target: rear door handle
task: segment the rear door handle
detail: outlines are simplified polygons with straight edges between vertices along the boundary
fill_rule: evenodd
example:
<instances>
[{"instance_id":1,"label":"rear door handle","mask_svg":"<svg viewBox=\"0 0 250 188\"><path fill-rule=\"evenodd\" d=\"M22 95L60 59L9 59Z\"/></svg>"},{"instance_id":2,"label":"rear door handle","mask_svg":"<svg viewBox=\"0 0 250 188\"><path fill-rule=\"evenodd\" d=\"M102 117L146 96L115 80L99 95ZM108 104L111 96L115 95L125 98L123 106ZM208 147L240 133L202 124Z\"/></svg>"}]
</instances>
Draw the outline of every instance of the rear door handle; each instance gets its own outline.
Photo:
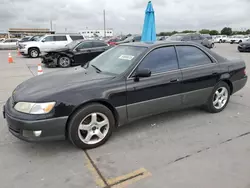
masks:
<instances>
[{"instance_id":1,"label":"rear door handle","mask_svg":"<svg viewBox=\"0 0 250 188\"><path fill-rule=\"evenodd\" d=\"M217 72L213 72L212 75L217 75L219 73Z\"/></svg>"},{"instance_id":2,"label":"rear door handle","mask_svg":"<svg viewBox=\"0 0 250 188\"><path fill-rule=\"evenodd\" d=\"M176 78L175 79L171 79L170 82L173 83L174 82L178 82L180 80Z\"/></svg>"}]
</instances>

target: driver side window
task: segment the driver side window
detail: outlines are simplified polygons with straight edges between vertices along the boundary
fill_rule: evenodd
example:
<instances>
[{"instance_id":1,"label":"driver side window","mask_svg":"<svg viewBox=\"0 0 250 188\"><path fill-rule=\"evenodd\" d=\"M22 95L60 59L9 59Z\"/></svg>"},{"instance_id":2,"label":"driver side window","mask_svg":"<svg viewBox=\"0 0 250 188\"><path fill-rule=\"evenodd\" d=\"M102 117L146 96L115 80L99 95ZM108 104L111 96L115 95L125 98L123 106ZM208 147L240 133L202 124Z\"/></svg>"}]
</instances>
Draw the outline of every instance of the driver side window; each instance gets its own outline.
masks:
<instances>
[{"instance_id":1,"label":"driver side window","mask_svg":"<svg viewBox=\"0 0 250 188\"><path fill-rule=\"evenodd\" d=\"M77 48L76 47L77 52L79 50L90 48L92 48L92 42L84 42L80 44L79 44Z\"/></svg>"},{"instance_id":2,"label":"driver side window","mask_svg":"<svg viewBox=\"0 0 250 188\"><path fill-rule=\"evenodd\" d=\"M171 47L164 47L156 49L150 52L143 60L140 64L137 69L148 69L150 70L152 74L163 73L169 71L176 70L178 69L178 65L177 56L175 50L173 46L169 46Z\"/></svg>"},{"instance_id":3,"label":"driver side window","mask_svg":"<svg viewBox=\"0 0 250 188\"><path fill-rule=\"evenodd\" d=\"M48 36L42 40L45 42L49 42L54 41L54 36Z\"/></svg>"}]
</instances>

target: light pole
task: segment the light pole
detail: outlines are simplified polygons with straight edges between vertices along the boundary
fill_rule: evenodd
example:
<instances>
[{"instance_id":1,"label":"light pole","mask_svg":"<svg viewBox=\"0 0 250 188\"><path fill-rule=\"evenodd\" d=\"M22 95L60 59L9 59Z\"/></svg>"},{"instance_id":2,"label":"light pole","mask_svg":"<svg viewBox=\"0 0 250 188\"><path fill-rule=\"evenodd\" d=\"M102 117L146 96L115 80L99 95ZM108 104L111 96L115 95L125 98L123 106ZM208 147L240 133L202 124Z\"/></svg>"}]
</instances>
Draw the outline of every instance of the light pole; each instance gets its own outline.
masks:
<instances>
[{"instance_id":1,"label":"light pole","mask_svg":"<svg viewBox=\"0 0 250 188\"><path fill-rule=\"evenodd\" d=\"M104 22L104 36L106 39L106 19L105 10L103 10L103 14Z\"/></svg>"}]
</instances>

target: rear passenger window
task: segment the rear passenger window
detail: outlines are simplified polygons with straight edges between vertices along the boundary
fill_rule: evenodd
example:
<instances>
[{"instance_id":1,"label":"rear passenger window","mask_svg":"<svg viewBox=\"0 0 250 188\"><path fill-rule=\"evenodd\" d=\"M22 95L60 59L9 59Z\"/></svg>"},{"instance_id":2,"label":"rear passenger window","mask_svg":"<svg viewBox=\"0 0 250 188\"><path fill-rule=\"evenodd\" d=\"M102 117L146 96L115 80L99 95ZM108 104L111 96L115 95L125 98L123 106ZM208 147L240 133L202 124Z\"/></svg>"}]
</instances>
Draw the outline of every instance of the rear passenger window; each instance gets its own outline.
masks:
<instances>
[{"instance_id":1,"label":"rear passenger window","mask_svg":"<svg viewBox=\"0 0 250 188\"><path fill-rule=\"evenodd\" d=\"M85 38L81 35L77 35L73 36L75 35L69 37L74 41L77 40L81 40Z\"/></svg>"},{"instance_id":2,"label":"rear passenger window","mask_svg":"<svg viewBox=\"0 0 250 188\"><path fill-rule=\"evenodd\" d=\"M103 42L93 42L93 47L102 47L107 46L107 44Z\"/></svg>"},{"instance_id":3,"label":"rear passenger window","mask_svg":"<svg viewBox=\"0 0 250 188\"><path fill-rule=\"evenodd\" d=\"M176 47L178 54L179 60L179 64L180 68L185 68L202 65L208 64L212 63L211 59L202 51L199 49L193 46L176 46Z\"/></svg>"},{"instance_id":4,"label":"rear passenger window","mask_svg":"<svg viewBox=\"0 0 250 188\"><path fill-rule=\"evenodd\" d=\"M66 36L54 36L56 42L57 41L67 41L67 40Z\"/></svg>"},{"instance_id":5,"label":"rear passenger window","mask_svg":"<svg viewBox=\"0 0 250 188\"><path fill-rule=\"evenodd\" d=\"M163 47L154 50L147 55L143 60L141 64L140 64L138 68L141 69L148 69L150 70L152 74L165 72L178 69L178 65L176 53L174 47Z\"/></svg>"}]
</instances>

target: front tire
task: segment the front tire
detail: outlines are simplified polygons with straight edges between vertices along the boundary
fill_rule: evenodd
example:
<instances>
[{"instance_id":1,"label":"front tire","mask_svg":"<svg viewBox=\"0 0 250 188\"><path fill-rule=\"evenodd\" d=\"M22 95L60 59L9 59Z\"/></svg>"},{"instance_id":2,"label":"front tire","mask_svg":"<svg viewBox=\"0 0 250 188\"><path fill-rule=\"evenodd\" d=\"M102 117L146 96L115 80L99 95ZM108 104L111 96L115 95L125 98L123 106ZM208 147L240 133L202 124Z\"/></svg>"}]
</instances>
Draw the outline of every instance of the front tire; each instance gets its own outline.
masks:
<instances>
[{"instance_id":1,"label":"front tire","mask_svg":"<svg viewBox=\"0 0 250 188\"><path fill-rule=\"evenodd\" d=\"M223 82L219 82L214 88L212 93L208 100L207 104L206 105L206 110L211 113L217 113L223 111L227 105L229 101L230 97L230 89L227 83Z\"/></svg>"},{"instance_id":2,"label":"front tire","mask_svg":"<svg viewBox=\"0 0 250 188\"><path fill-rule=\"evenodd\" d=\"M75 113L70 120L68 126L68 137L72 144L79 148L84 149L90 149L95 148L102 145L103 144L110 138L115 127L115 119L112 112L106 107L102 105L97 103L93 103L82 108Z\"/></svg>"},{"instance_id":3,"label":"front tire","mask_svg":"<svg viewBox=\"0 0 250 188\"><path fill-rule=\"evenodd\" d=\"M63 68L67 68L71 66L71 61L69 57L65 56L60 56L62 57L59 57L58 61L58 65Z\"/></svg>"},{"instance_id":4,"label":"front tire","mask_svg":"<svg viewBox=\"0 0 250 188\"><path fill-rule=\"evenodd\" d=\"M29 57L33 58L37 58L39 56L40 52L38 48L32 48L30 49L29 49L28 53Z\"/></svg>"}]
</instances>

